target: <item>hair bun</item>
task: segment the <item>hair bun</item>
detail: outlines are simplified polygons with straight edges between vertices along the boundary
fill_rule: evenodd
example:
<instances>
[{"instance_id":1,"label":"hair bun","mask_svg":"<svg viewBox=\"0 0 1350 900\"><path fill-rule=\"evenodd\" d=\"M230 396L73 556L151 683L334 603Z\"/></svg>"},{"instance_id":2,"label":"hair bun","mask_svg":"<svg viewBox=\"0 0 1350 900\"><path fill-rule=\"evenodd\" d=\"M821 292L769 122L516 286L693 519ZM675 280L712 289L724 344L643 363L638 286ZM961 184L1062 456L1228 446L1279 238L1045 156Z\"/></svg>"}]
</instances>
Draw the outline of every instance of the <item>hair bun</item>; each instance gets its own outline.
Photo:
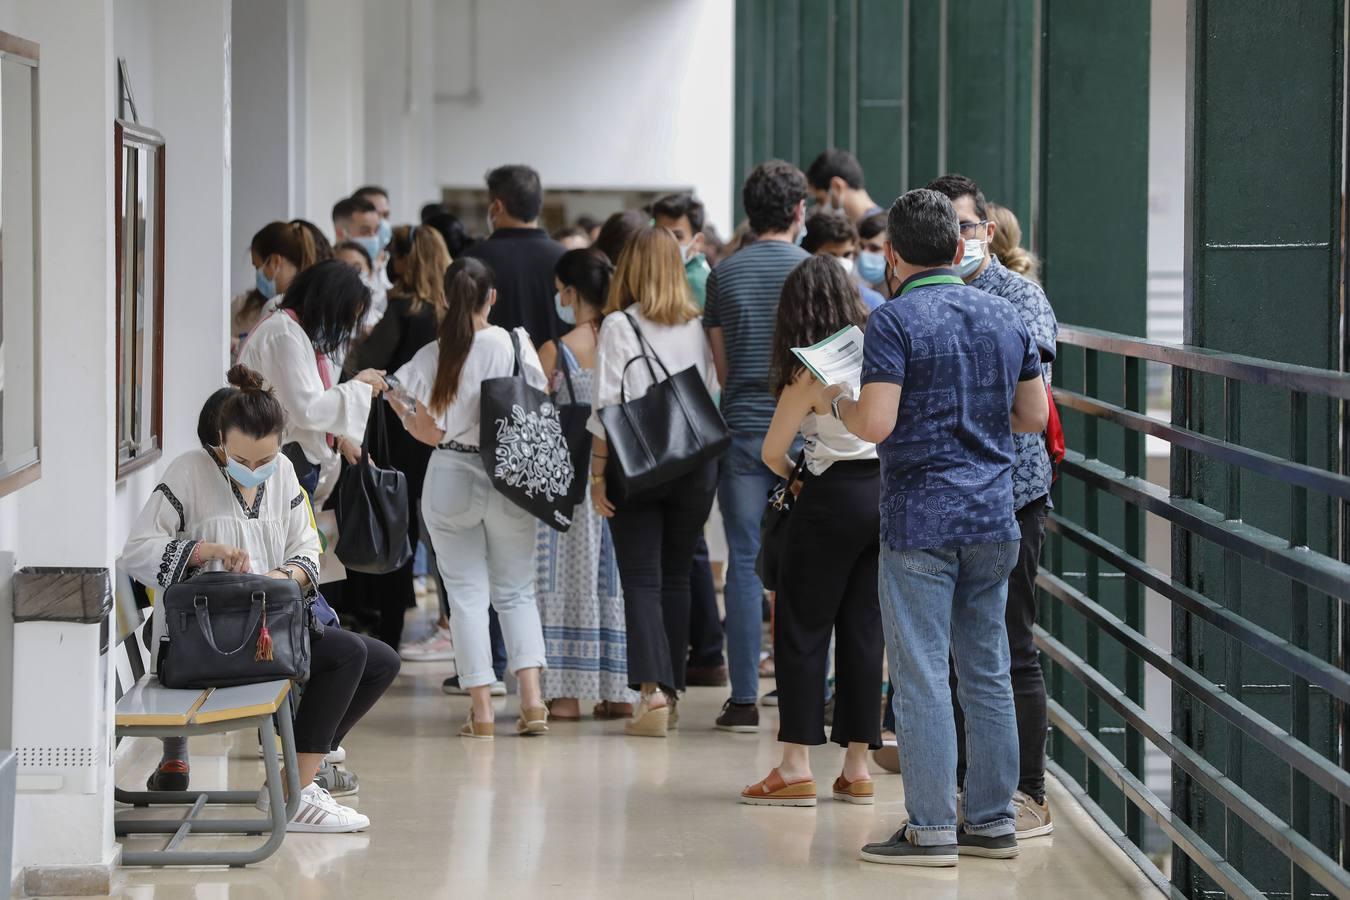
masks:
<instances>
[{"instance_id":1,"label":"hair bun","mask_svg":"<svg viewBox=\"0 0 1350 900\"><path fill-rule=\"evenodd\" d=\"M262 375L244 365L235 365L227 372L227 380L229 384L245 392L254 393L271 393Z\"/></svg>"}]
</instances>

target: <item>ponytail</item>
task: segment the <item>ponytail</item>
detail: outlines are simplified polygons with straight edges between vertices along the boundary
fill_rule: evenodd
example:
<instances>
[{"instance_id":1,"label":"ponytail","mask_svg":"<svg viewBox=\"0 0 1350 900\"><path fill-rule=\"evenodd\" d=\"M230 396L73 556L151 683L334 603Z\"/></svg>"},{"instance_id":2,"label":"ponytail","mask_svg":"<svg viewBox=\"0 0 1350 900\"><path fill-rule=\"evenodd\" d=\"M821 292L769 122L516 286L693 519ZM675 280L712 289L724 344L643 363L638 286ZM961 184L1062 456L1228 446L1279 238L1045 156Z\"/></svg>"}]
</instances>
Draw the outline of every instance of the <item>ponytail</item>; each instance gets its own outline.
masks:
<instances>
[{"instance_id":1,"label":"ponytail","mask_svg":"<svg viewBox=\"0 0 1350 900\"><path fill-rule=\"evenodd\" d=\"M265 261L274 255L280 256L295 266L297 273L309 268L319 261L319 255L313 235L303 220L291 222L277 221L270 223L256 233L251 242L251 250L261 260Z\"/></svg>"},{"instance_id":2,"label":"ponytail","mask_svg":"<svg viewBox=\"0 0 1350 900\"><path fill-rule=\"evenodd\" d=\"M473 258L463 257L451 264L446 272L444 282L445 313L438 330L439 357L429 408L432 415L439 415L447 409L457 396L461 374L474 340L474 315L485 307L494 284L493 274L485 264Z\"/></svg>"}]
</instances>

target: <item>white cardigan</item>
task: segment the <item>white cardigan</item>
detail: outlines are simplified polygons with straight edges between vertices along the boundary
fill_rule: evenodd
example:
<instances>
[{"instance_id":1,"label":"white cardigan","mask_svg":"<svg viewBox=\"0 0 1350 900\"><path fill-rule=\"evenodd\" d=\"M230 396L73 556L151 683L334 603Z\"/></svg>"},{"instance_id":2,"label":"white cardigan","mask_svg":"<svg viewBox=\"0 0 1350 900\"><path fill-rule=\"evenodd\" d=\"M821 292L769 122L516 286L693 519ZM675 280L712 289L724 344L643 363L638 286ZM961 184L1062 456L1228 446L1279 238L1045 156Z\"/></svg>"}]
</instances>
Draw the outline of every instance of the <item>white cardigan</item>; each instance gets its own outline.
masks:
<instances>
[{"instance_id":1,"label":"white cardigan","mask_svg":"<svg viewBox=\"0 0 1350 900\"><path fill-rule=\"evenodd\" d=\"M303 328L284 312L276 312L259 323L240 352L239 362L261 374L274 391L286 414L286 425L282 443L297 442L309 461L320 466L320 483L315 495L315 507L320 507L332 488L340 465L339 454L326 443L329 434L359 442L363 439L373 397L372 388L363 382L350 381L325 389L319 374L313 345Z\"/></svg>"}]
</instances>

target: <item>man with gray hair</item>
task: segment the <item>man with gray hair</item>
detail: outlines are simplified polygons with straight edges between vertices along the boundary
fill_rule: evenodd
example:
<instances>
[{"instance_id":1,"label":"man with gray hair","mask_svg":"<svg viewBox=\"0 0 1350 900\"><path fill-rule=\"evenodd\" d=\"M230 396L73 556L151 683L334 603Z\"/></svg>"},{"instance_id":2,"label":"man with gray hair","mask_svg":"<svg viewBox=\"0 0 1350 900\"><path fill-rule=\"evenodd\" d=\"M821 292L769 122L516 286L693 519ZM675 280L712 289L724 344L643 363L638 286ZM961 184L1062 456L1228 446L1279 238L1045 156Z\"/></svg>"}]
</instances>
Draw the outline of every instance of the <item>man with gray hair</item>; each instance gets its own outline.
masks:
<instances>
[{"instance_id":1,"label":"man with gray hair","mask_svg":"<svg viewBox=\"0 0 1350 900\"><path fill-rule=\"evenodd\" d=\"M952 867L960 854L1010 859L1018 854L1013 797L1018 781L1018 741L1009 673L1010 658L1004 617L1009 574L1017 560L1019 532L1012 505L1013 432L1036 433L1045 428L1048 409L1037 346L1010 303L966 285L955 269L965 252L952 202L939 192L920 188L901 195L889 212L886 247L887 285L894 299L871 315L866 333L860 396L854 400L847 385L833 385L823 392L838 419L855 435L877 444L882 463L880 593L883 624L897 686L894 704L909 818L889 840L863 847L862 858L872 863ZM970 741L963 827L957 828L955 731L948 675L949 655L955 662Z\"/></svg>"}]
</instances>

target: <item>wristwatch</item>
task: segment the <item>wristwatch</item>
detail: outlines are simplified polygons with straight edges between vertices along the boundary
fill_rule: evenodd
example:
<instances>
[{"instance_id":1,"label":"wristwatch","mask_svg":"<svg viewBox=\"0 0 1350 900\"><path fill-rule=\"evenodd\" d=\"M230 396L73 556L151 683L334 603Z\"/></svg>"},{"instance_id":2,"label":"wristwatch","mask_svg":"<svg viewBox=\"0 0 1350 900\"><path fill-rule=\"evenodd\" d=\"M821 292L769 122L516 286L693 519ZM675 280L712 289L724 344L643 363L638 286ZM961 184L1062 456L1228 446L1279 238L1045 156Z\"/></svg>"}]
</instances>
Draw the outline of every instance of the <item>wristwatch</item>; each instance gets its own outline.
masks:
<instances>
[{"instance_id":1,"label":"wristwatch","mask_svg":"<svg viewBox=\"0 0 1350 900\"><path fill-rule=\"evenodd\" d=\"M849 396L849 392L845 391L832 398L830 402L833 416L838 420L842 421L839 408L839 401Z\"/></svg>"}]
</instances>

